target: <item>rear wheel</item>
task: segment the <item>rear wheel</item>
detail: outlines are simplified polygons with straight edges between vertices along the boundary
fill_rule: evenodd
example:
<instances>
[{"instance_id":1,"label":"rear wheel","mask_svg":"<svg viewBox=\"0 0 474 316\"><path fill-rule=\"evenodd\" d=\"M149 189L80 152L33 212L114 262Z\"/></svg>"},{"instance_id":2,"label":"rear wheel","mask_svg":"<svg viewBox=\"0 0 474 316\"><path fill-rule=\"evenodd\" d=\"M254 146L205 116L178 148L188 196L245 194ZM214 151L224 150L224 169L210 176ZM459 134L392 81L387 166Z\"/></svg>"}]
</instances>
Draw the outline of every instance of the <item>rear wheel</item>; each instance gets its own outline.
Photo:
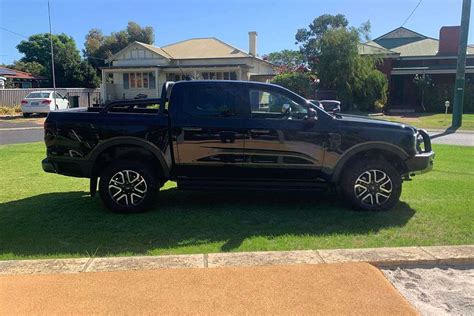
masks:
<instances>
[{"instance_id":1,"label":"rear wheel","mask_svg":"<svg viewBox=\"0 0 474 316\"><path fill-rule=\"evenodd\" d=\"M24 113L22 114L24 118L27 118L31 116L31 113Z\"/></svg>"},{"instance_id":2,"label":"rear wheel","mask_svg":"<svg viewBox=\"0 0 474 316\"><path fill-rule=\"evenodd\" d=\"M142 212L148 209L154 201L159 190L159 186L155 175L149 166L131 161L118 161L108 166L102 173L100 177L99 192L101 199L105 206L111 211L119 213L135 213Z\"/></svg>"},{"instance_id":3,"label":"rear wheel","mask_svg":"<svg viewBox=\"0 0 474 316\"><path fill-rule=\"evenodd\" d=\"M341 189L345 198L355 209L381 211L390 209L399 201L402 185L401 174L385 160L379 159L368 161L360 161L349 167L344 171L343 177L341 183Z\"/></svg>"}]
</instances>

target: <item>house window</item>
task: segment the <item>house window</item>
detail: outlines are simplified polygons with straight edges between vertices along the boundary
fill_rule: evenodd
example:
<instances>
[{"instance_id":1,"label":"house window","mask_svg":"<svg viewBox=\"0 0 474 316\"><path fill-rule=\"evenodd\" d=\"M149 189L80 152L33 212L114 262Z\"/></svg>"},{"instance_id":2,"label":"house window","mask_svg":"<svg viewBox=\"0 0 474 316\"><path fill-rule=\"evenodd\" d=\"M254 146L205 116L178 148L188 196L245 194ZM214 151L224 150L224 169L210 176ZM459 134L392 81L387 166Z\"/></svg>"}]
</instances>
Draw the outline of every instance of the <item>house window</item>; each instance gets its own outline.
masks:
<instances>
[{"instance_id":1,"label":"house window","mask_svg":"<svg viewBox=\"0 0 474 316\"><path fill-rule=\"evenodd\" d=\"M128 74L129 82L129 87L132 89L136 88L141 89L149 89L150 73L146 72L137 72L135 73L130 73Z\"/></svg>"},{"instance_id":2,"label":"house window","mask_svg":"<svg viewBox=\"0 0 474 316\"><path fill-rule=\"evenodd\" d=\"M201 74L201 78L204 80L237 80L237 77L236 72L225 72L221 71L219 72L202 72Z\"/></svg>"}]
</instances>

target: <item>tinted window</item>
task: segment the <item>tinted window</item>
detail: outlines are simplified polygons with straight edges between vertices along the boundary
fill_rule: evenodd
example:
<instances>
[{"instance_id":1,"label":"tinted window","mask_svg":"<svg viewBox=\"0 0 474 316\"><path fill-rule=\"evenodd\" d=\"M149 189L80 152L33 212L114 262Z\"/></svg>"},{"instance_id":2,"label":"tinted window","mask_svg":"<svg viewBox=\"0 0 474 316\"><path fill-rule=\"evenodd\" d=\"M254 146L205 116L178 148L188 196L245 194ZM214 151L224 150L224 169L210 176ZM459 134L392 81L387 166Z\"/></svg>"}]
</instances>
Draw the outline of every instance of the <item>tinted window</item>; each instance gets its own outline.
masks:
<instances>
[{"instance_id":1,"label":"tinted window","mask_svg":"<svg viewBox=\"0 0 474 316\"><path fill-rule=\"evenodd\" d=\"M26 98L49 98L50 94L51 93L43 93L37 92L33 92L29 94L28 95Z\"/></svg>"},{"instance_id":2,"label":"tinted window","mask_svg":"<svg viewBox=\"0 0 474 316\"><path fill-rule=\"evenodd\" d=\"M276 91L255 88L257 89L250 89L249 96L252 113L252 117L267 118L301 118L307 114L307 106L301 104L286 95Z\"/></svg>"},{"instance_id":3,"label":"tinted window","mask_svg":"<svg viewBox=\"0 0 474 316\"><path fill-rule=\"evenodd\" d=\"M209 117L231 118L233 117L242 116L243 112L242 106L246 104L242 100L240 89L231 85L219 85L214 84L210 85L189 85L184 91L184 111L194 116Z\"/></svg>"}]
</instances>

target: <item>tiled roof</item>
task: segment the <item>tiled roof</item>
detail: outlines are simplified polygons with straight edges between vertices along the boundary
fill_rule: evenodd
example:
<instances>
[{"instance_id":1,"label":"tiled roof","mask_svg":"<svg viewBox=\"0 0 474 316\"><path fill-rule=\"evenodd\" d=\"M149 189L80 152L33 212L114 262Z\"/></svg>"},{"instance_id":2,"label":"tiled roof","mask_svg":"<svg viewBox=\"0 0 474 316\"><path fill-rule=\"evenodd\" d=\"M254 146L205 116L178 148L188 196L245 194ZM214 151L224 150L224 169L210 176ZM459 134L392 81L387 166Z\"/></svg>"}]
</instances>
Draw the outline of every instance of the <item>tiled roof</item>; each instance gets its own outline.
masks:
<instances>
[{"instance_id":1,"label":"tiled roof","mask_svg":"<svg viewBox=\"0 0 474 316\"><path fill-rule=\"evenodd\" d=\"M47 78L40 76L34 76L34 75L30 73L17 70L4 67L0 67L0 75L6 78L23 79L27 79L42 80Z\"/></svg>"},{"instance_id":2,"label":"tiled roof","mask_svg":"<svg viewBox=\"0 0 474 316\"><path fill-rule=\"evenodd\" d=\"M362 54L380 54L381 49L385 49L389 52L397 53L401 57L430 56L437 56L439 47L439 40L425 36L403 27L400 27L362 45L370 46L361 52L360 47L358 51ZM474 54L474 46L469 45L467 49L467 54Z\"/></svg>"},{"instance_id":3,"label":"tiled roof","mask_svg":"<svg viewBox=\"0 0 474 316\"><path fill-rule=\"evenodd\" d=\"M211 37L209 38L199 38L191 39L165 46L162 48L175 59L191 59L214 58L227 58L246 57L250 57L250 55L241 50L219 40L215 38Z\"/></svg>"}]
</instances>

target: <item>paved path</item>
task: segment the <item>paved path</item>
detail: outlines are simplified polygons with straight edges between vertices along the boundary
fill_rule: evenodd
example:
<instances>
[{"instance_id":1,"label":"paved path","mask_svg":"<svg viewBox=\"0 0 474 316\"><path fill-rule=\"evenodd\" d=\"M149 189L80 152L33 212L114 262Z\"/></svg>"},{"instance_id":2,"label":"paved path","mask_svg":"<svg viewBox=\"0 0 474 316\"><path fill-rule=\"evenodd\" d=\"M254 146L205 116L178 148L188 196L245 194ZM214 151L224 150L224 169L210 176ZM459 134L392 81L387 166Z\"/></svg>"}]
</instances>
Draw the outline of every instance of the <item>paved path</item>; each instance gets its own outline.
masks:
<instances>
[{"instance_id":1,"label":"paved path","mask_svg":"<svg viewBox=\"0 0 474 316\"><path fill-rule=\"evenodd\" d=\"M64 274L21 276L0 276L0 314L193 314L250 314L277 314L281 315L296 314L333 315L337 314L416 315L416 311L390 283L378 269L366 263L350 263L344 264L249 267L235 267L204 269L170 269L138 271L104 272L76 274Z\"/></svg>"},{"instance_id":2,"label":"paved path","mask_svg":"<svg viewBox=\"0 0 474 316\"><path fill-rule=\"evenodd\" d=\"M0 119L0 145L22 143L39 142L43 141L44 134L43 130L43 126L44 118L39 117L37 118L32 118L24 119L26 118L4 119Z\"/></svg>"},{"instance_id":3,"label":"paved path","mask_svg":"<svg viewBox=\"0 0 474 316\"><path fill-rule=\"evenodd\" d=\"M470 146L474 146L474 131L458 131L454 132L439 130L432 130L427 132L431 135L431 140L433 144L444 144L455 145Z\"/></svg>"}]
</instances>

